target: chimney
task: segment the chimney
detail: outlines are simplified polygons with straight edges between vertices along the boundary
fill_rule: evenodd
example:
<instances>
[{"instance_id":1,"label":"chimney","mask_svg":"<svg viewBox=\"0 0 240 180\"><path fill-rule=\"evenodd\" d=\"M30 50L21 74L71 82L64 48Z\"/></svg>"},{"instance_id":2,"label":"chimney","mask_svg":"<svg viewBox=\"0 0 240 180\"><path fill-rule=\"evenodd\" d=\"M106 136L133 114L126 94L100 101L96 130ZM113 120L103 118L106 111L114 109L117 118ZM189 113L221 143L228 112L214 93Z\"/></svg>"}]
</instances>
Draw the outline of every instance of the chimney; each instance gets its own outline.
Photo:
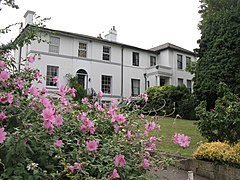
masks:
<instances>
[{"instance_id":1,"label":"chimney","mask_svg":"<svg viewBox=\"0 0 240 180\"><path fill-rule=\"evenodd\" d=\"M116 42L117 40L117 32L115 28L115 26L113 26L113 29L112 27L110 31L109 29L109 33L105 35L105 39L107 40Z\"/></svg>"},{"instance_id":2,"label":"chimney","mask_svg":"<svg viewBox=\"0 0 240 180\"><path fill-rule=\"evenodd\" d=\"M28 10L25 14L24 16L25 20L25 25L26 27L28 23L29 24L32 25L33 23L33 17L35 14L35 12L33 11Z\"/></svg>"}]
</instances>

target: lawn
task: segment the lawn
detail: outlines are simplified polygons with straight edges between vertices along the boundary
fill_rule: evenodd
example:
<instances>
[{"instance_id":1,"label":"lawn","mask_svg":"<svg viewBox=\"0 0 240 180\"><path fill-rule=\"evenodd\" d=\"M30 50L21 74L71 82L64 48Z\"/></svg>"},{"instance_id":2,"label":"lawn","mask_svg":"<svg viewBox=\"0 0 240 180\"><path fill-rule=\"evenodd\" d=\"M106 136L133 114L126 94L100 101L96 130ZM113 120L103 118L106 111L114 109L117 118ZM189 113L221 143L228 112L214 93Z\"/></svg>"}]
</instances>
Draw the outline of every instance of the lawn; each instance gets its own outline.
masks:
<instances>
[{"instance_id":1,"label":"lawn","mask_svg":"<svg viewBox=\"0 0 240 180\"><path fill-rule=\"evenodd\" d=\"M206 141L201 135L198 131L197 128L196 121L168 118L164 118L160 119L156 119L155 122L161 125L161 130L157 132L153 132L155 136L162 137L163 141L163 143L159 144L158 147L159 150L165 153L173 155L187 156L191 156L193 151L196 149L199 144L200 143ZM188 148L184 149L180 147L181 146L175 144L171 141L173 136L175 132L187 135L191 138L190 146Z\"/></svg>"}]
</instances>

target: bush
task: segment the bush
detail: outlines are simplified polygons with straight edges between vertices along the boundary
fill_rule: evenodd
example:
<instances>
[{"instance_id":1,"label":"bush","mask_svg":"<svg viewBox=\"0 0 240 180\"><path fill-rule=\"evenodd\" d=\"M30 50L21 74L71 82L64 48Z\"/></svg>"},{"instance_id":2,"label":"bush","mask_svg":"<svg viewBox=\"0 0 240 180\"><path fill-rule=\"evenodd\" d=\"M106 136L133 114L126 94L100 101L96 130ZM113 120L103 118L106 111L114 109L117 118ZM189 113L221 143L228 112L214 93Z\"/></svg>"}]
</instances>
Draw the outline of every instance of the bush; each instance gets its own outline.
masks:
<instances>
[{"instance_id":1,"label":"bush","mask_svg":"<svg viewBox=\"0 0 240 180\"><path fill-rule=\"evenodd\" d=\"M219 85L219 94L222 94L222 97L220 97L216 100L215 104L215 108L210 110L211 111L207 111L206 102L201 102L197 108L196 109L197 115L198 115L200 119L198 122L198 128L201 132L202 136L208 139L208 141L220 141L222 142L227 141L231 143L235 143L239 141L240 139L240 135L239 131L240 127L240 116L239 118L240 110L240 102L238 96L230 92L224 84Z\"/></svg>"},{"instance_id":2,"label":"bush","mask_svg":"<svg viewBox=\"0 0 240 180\"><path fill-rule=\"evenodd\" d=\"M149 98L149 102L147 106L146 104L145 111L151 111L156 112L160 115L164 115L164 114L168 115L175 116L178 114L183 118L188 119L196 119L195 112L194 110L197 105L197 101L194 97L185 86L180 86L167 85L163 86L159 86L151 87L147 90L147 93Z\"/></svg>"},{"instance_id":3,"label":"bush","mask_svg":"<svg viewBox=\"0 0 240 180\"><path fill-rule=\"evenodd\" d=\"M231 165L236 167L240 167L240 143L238 143L232 146L229 145L231 144L220 142L210 142L212 143L207 143L201 144L193 154L193 157L200 160L205 160L217 162L221 164L226 164Z\"/></svg>"}]
</instances>

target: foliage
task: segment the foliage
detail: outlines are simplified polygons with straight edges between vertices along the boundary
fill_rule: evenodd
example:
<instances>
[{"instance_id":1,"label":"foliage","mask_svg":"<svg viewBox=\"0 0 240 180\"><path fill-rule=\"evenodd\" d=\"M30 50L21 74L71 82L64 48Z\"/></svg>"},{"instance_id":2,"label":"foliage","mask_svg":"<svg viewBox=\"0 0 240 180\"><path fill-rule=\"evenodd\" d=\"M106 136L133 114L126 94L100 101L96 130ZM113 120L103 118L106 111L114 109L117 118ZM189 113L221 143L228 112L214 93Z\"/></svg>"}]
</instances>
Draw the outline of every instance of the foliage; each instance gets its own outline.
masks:
<instances>
[{"instance_id":1,"label":"foliage","mask_svg":"<svg viewBox=\"0 0 240 180\"><path fill-rule=\"evenodd\" d=\"M239 167L240 165L240 143L235 144L234 146L230 146L228 143L224 142L212 142L210 143L205 143L200 145L197 150L193 153L193 157L200 160L205 160L212 161L224 164L227 164Z\"/></svg>"},{"instance_id":2,"label":"foliage","mask_svg":"<svg viewBox=\"0 0 240 180\"><path fill-rule=\"evenodd\" d=\"M240 128L240 120L239 116L240 110L240 102L238 96L230 92L230 90L223 84L222 83L219 87L219 92L220 96L223 96L217 99L215 104L215 108L210 110L211 111L207 111L207 106L206 101L201 102L197 108L196 107L196 112L200 119L198 122L198 127L202 135L208 139L210 141L222 141L220 142L229 141L230 143L234 143L240 140L240 136L239 132Z\"/></svg>"},{"instance_id":3,"label":"foliage","mask_svg":"<svg viewBox=\"0 0 240 180\"><path fill-rule=\"evenodd\" d=\"M151 87L147 90L147 92L149 99L149 103L145 106L145 111L156 111L158 114L161 113L160 115L168 115L175 116L178 114L182 117L186 119L196 119L194 110L197 105L197 102L194 97L188 90L185 86L180 86L167 85L163 86L159 86ZM162 114L162 109L164 109L164 114L163 112Z\"/></svg>"},{"instance_id":4,"label":"foliage","mask_svg":"<svg viewBox=\"0 0 240 180\"><path fill-rule=\"evenodd\" d=\"M77 76L72 76L74 75L67 74L66 76L68 80L69 86L70 87L75 89L76 90L75 95L77 96L73 97L73 100L80 102L81 102L81 100L85 97L87 97L87 92L78 82ZM88 98L91 98L89 95Z\"/></svg>"},{"instance_id":5,"label":"foliage","mask_svg":"<svg viewBox=\"0 0 240 180\"><path fill-rule=\"evenodd\" d=\"M214 108L214 103L218 96L216 90L219 83L222 82L226 83L230 88L232 92L239 95L240 91L240 51L239 47L240 41L240 4L239 0L200 0L201 4L201 8L199 12L203 18L199 24L199 28L201 31L201 38L198 42L200 47L196 51L198 55L198 59L195 71L194 84L194 91L198 99L207 101L207 110Z\"/></svg>"}]
</instances>

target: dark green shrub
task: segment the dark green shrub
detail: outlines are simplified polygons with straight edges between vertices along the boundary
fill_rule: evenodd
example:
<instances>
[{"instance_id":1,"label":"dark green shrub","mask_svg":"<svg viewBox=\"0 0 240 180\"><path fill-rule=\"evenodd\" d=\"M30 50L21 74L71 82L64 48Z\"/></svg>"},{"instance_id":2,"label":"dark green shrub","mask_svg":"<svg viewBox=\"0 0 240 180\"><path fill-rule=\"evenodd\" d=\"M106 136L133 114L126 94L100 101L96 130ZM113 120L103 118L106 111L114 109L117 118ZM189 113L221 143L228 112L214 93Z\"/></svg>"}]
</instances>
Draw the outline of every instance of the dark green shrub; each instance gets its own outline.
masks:
<instances>
[{"instance_id":1,"label":"dark green shrub","mask_svg":"<svg viewBox=\"0 0 240 180\"><path fill-rule=\"evenodd\" d=\"M147 92L149 99L148 103L145 108L145 111L151 111L156 112L160 115L164 115L163 112L167 113L165 114L167 115L176 116L176 114L179 114L182 118L189 119L196 119L195 112L194 110L197 105L197 102L194 97L185 86L180 86L167 85L163 86L158 86L152 87L147 90Z\"/></svg>"},{"instance_id":2,"label":"dark green shrub","mask_svg":"<svg viewBox=\"0 0 240 180\"><path fill-rule=\"evenodd\" d=\"M65 77L67 77L69 83L69 87L74 88L75 90L75 95L77 96L73 97L74 102L75 101L81 102L81 101L84 97L88 97L89 98L87 95L87 91L78 83L78 81L77 77L69 74Z\"/></svg>"},{"instance_id":3,"label":"dark green shrub","mask_svg":"<svg viewBox=\"0 0 240 180\"><path fill-rule=\"evenodd\" d=\"M197 108L196 107L196 112L200 119L198 122L198 127L202 135L208 139L210 141L222 141L220 142L229 141L230 143L234 143L240 140L240 103L239 99L240 100L238 96L230 92L230 90L226 88L226 85L221 84L219 94L224 94L216 100L215 104L215 108L208 111L206 109L207 104L206 101L201 102Z\"/></svg>"}]
</instances>

